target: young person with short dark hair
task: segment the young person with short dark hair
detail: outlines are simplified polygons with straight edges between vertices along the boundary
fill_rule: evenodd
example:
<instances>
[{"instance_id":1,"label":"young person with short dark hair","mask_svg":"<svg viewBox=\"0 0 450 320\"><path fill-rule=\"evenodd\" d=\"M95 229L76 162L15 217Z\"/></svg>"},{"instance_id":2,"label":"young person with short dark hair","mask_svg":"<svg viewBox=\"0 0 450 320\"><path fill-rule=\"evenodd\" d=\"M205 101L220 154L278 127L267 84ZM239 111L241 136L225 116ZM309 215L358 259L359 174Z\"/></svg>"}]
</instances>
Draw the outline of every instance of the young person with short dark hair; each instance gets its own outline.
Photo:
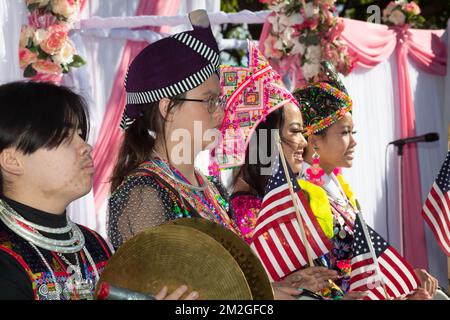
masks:
<instances>
[{"instance_id":1,"label":"young person with short dark hair","mask_svg":"<svg viewBox=\"0 0 450 320\"><path fill-rule=\"evenodd\" d=\"M91 189L94 170L91 154L92 148L86 141L88 133L88 118L83 99L68 89L45 83L23 82L14 82L0 86L0 299L30 299L47 300L92 299L96 283L111 254L107 244L96 232L72 222L66 213L66 207L74 200L88 193Z\"/></svg>"}]
</instances>

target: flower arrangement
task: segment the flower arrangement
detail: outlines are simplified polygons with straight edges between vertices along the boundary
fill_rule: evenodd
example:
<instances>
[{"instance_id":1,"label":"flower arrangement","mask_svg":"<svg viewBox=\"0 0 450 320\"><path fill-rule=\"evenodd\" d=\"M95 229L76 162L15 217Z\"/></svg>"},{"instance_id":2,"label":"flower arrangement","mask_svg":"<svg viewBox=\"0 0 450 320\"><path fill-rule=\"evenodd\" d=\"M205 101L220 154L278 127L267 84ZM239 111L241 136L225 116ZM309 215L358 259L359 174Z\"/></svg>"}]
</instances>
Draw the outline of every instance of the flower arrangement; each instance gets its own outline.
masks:
<instances>
[{"instance_id":1,"label":"flower arrangement","mask_svg":"<svg viewBox=\"0 0 450 320\"><path fill-rule=\"evenodd\" d=\"M60 83L63 73L69 72L71 67L79 67L86 63L77 53L68 35L68 34L80 11L80 2L77 0L25 0L27 7L30 12L28 17L29 25L22 26L19 45L19 58L20 66L23 70L23 76L30 78L35 81L44 81L56 83Z\"/></svg>"},{"instance_id":2,"label":"flower arrangement","mask_svg":"<svg viewBox=\"0 0 450 320\"><path fill-rule=\"evenodd\" d=\"M316 82L319 78L321 60L330 60L341 74L347 75L353 69L353 62L348 52L348 46L339 38L344 28L344 22L336 14L335 0L259 0L274 12L267 18L272 27L264 44L264 52L267 57L283 63L283 59L294 56L301 67L301 72L303 79L295 79L301 81Z\"/></svg>"},{"instance_id":3,"label":"flower arrangement","mask_svg":"<svg viewBox=\"0 0 450 320\"><path fill-rule=\"evenodd\" d=\"M425 21L424 17L420 15L421 11L420 7L413 1L409 2L406 0L398 0L394 1L391 1L383 11L383 22L388 25L393 26L397 26L401 27L406 25L414 27L418 27L422 25Z\"/></svg>"}]
</instances>

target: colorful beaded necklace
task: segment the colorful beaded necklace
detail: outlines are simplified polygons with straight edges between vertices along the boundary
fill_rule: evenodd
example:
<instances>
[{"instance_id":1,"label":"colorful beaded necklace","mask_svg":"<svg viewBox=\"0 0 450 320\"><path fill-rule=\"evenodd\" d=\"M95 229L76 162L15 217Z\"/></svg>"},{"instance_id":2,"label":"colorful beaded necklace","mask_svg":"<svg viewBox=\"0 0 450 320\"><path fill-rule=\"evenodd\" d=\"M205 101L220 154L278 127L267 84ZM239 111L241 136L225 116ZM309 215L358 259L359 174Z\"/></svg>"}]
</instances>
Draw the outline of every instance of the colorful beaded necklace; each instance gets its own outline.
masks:
<instances>
[{"instance_id":1,"label":"colorful beaded necklace","mask_svg":"<svg viewBox=\"0 0 450 320\"><path fill-rule=\"evenodd\" d=\"M179 218L186 217L191 217L184 205L184 200L203 218L213 221L220 224L229 229L241 237L239 229L228 215L229 205L227 201L222 197L213 183L197 170L195 172L197 178L201 185L206 187L204 191L199 191L193 190L185 185L178 182L180 179L187 184L191 184L183 175L183 174L163 160L157 157L140 164L139 168L145 172L139 171L134 175L146 174L151 173L151 175L155 175L163 179L169 186L178 191L180 198L174 200L176 210ZM170 174L166 171L170 169ZM171 191L169 194L173 194Z\"/></svg>"}]
</instances>

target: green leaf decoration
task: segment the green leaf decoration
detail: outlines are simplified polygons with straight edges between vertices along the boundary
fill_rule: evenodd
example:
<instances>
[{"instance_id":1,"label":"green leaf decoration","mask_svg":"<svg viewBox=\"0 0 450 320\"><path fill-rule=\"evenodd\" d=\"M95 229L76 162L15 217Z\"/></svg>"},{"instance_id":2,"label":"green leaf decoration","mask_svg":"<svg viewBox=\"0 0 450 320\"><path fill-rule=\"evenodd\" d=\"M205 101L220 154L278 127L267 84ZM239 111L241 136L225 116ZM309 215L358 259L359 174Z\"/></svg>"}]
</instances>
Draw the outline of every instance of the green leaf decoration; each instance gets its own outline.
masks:
<instances>
[{"instance_id":1,"label":"green leaf decoration","mask_svg":"<svg viewBox=\"0 0 450 320\"><path fill-rule=\"evenodd\" d=\"M74 55L73 57L73 61L68 65L71 67L75 67L77 68L82 66L86 63L82 57L78 55Z\"/></svg>"},{"instance_id":2,"label":"green leaf decoration","mask_svg":"<svg viewBox=\"0 0 450 320\"><path fill-rule=\"evenodd\" d=\"M35 76L37 73L35 69L33 68L31 64L29 64L25 69L23 74L25 78L26 77L29 78Z\"/></svg>"}]
</instances>

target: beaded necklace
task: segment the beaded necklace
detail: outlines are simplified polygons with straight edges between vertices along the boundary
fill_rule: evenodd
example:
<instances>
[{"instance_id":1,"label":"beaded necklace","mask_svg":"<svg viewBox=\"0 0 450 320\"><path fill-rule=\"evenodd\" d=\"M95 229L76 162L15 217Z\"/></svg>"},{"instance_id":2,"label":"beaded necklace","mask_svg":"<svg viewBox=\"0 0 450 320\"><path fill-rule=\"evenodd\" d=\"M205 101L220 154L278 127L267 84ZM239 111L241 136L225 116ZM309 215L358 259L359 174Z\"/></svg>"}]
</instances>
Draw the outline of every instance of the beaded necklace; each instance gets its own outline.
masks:
<instances>
[{"instance_id":1,"label":"beaded necklace","mask_svg":"<svg viewBox=\"0 0 450 320\"><path fill-rule=\"evenodd\" d=\"M178 191L180 198L175 201L183 206L184 199L202 218L214 221L231 230L240 236L242 236L239 229L235 224L233 220L229 218L228 213L229 204L220 194L211 181L209 180L197 170L195 172L196 176L202 185L208 186L202 191L193 190L185 185L191 183L176 169L169 166L166 162L159 158L155 158L147 161L140 165L139 169L143 169L134 175L142 174L147 175L150 173L160 177L174 189ZM183 212L181 212L178 217L191 217L187 213L186 207ZM166 168L170 168L174 176L168 174ZM185 184L178 183L179 179L185 182Z\"/></svg>"}]
</instances>

